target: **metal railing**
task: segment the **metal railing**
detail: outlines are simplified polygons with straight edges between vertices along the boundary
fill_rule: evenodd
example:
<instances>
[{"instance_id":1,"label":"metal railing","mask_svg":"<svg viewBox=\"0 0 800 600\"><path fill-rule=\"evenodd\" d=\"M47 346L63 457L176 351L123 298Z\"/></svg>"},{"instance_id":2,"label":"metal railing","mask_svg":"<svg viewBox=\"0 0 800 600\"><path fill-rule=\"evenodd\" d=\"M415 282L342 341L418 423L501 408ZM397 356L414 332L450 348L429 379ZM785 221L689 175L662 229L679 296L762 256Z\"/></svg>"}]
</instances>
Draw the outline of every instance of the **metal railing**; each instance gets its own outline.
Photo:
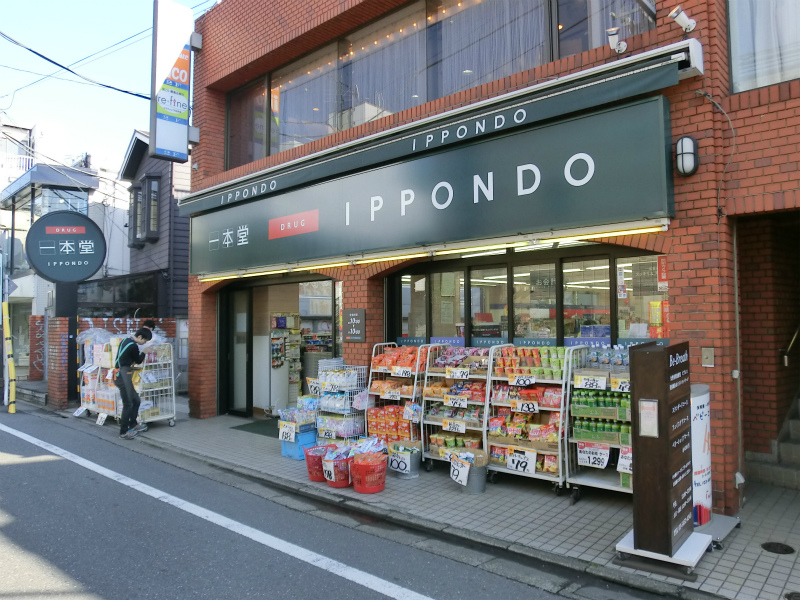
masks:
<instances>
[{"instance_id":1,"label":"metal railing","mask_svg":"<svg viewBox=\"0 0 800 600\"><path fill-rule=\"evenodd\" d=\"M792 348L800 333L800 327L799 325L797 329L796 329L788 347L788 348L780 350L782 358L782 363L784 367L789 367L789 354Z\"/></svg>"},{"instance_id":2,"label":"metal railing","mask_svg":"<svg viewBox=\"0 0 800 600\"><path fill-rule=\"evenodd\" d=\"M33 167L35 160L33 156L16 155L14 154L0 153L0 171L16 171L23 173L27 171Z\"/></svg>"}]
</instances>

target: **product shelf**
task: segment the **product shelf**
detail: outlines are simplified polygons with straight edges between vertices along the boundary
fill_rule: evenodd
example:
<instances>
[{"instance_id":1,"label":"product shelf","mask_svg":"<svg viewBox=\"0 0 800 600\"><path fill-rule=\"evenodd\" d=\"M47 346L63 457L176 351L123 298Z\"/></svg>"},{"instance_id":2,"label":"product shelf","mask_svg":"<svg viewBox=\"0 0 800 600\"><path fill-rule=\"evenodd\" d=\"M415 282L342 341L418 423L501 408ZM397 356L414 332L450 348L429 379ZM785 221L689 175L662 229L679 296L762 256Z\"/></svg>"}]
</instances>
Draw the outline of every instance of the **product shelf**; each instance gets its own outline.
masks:
<instances>
[{"instance_id":1,"label":"product shelf","mask_svg":"<svg viewBox=\"0 0 800 600\"><path fill-rule=\"evenodd\" d=\"M562 409L558 407L545 407L540 405L538 408L539 411L559 411ZM507 407L513 406L509 403L505 403L492 401L492 406Z\"/></svg>"},{"instance_id":2,"label":"product shelf","mask_svg":"<svg viewBox=\"0 0 800 600\"><path fill-rule=\"evenodd\" d=\"M440 397L429 397L422 397L427 402L444 402L444 398ZM482 401L467 400L468 404L484 406L486 402Z\"/></svg>"},{"instance_id":3,"label":"product shelf","mask_svg":"<svg viewBox=\"0 0 800 600\"><path fill-rule=\"evenodd\" d=\"M547 450L543 450L534 448L523 448L525 449L538 454L553 455L558 455L558 451ZM512 447L521 447L511 443L503 443L490 440L489 443L491 446Z\"/></svg>"},{"instance_id":4,"label":"product shelf","mask_svg":"<svg viewBox=\"0 0 800 600\"><path fill-rule=\"evenodd\" d=\"M516 471L497 463L494 463L490 461L487 468L491 471L523 476L535 479L547 480L557 484L561 484L561 476L558 474L550 474L542 472L527 473L523 473Z\"/></svg>"},{"instance_id":5,"label":"product shelf","mask_svg":"<svg viewBox=\"0 0 800 600\"><path fill-rule=\"evenodd\" d=\"M483 428L480 423L472 421L465 421L455 418L453 419L447 419L450 420L457 421L464 424L464 425L467 430L478 431L483 431ZM442 425L442 420L437 420L427 417L423 419L423 424L435 425L441 427Z\"/></svg>"},{"instance_id":6,"label":"product shelf","mask_svg":"<svg viewBox=\"0 0 800 600\"><path fill-rule=\"evenodd\" d=\"M559 385L563 385L564 381L563 379L554 380L544 379L536 379L535 384L546 384ZM494 381L508 381L511 379L507 377L497 377L493 376L492 379Z\"/></svg>"},{"instance_id":7,"label":"product shelf","mask_svg":"<svg viewBox=\"0 0 800 600\"><path fill-rule=\"evenodd\" d=\"M320 385L320 404L316 414L317 444L332 444L340 445L364 435L365 412L369 396L361 396L366 388L367 378L367 367L359 366L345 365L343 359L320 359L317 378Z\"/></svg>"},{"instance_id":8,"label":"product shelf","mask_svg":"<svg viewBox=\"0 0 800 600\"><path fill-rule=\"evenodd\" d=\"M619 473L615 470L607 468L605 469L585 469L579 473L570 475L568 482L574 486L585 486L633 494L632 488L625 487L620 484Z\"/></svg>"},{"instance_id":9,"label":"product shelf","mask_svg":"<svg viewBox=\"0 0 800 600\"><path fill-rule=\"evenodd\" d=\"M621 444L617 444L601 441L595 441L589 440L577 439L570 437L568 440L569 443L576 444L580 442L595 443L602 444L610 447L611 448L621 448L624 446Z\"/></svg>"}]
</instances>

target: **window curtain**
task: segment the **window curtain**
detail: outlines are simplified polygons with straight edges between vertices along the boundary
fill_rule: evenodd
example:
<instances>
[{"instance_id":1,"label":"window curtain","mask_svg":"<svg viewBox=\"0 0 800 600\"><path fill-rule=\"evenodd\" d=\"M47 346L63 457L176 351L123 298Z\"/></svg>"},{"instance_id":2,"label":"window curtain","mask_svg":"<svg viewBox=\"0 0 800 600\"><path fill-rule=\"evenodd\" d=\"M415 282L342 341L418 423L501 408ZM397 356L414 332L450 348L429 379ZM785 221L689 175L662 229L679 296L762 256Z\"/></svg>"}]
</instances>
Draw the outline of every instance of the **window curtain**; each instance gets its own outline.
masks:
<instances>
[{"instance_id":1,"label":"window curtain","mask_svg":"<svg viewBox=\"0 0 800 600\"><path fill-rule=\"evenodd\" d=\"M731 62L734 93L800 78L800 2L796 0L729 0L731 47Z\"/></svg>"},{"instance_id":2,"label":"window curtain","mask_svg":"<svg viewBox=\"0 0 800 600\"><path fill-rule=\"evenodd\" d=\"M446 0L428 2L428 33L429 66L439 88L435 97L445 96L531 69L546 62L549 57L549 41L546 9L544 0L530 0L522 3L517 0L497 0L469 1Z\"/></svg>"}]
</instances>

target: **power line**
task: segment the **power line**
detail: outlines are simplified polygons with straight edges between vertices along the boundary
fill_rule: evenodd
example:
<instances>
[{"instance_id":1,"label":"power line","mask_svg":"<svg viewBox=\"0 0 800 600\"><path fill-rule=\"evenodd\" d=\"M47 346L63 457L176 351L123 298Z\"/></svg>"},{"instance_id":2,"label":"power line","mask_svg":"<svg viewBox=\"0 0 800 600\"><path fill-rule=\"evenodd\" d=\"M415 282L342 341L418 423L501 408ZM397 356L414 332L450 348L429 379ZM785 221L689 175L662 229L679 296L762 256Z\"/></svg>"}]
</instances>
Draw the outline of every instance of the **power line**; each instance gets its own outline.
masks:
<instances>
[{"instance_id":1,"label":"power line","mask_svg":"<svg viewBox=\"0 0 800 600\"><path fill-rule=\"evenodd\" d=\"M0 68L3 68L20 72L25 73L36 75L44 75L44 74L31 71L23 69L13 67L6 65L0 65ZM65 78L57 77L51 75L47 76L58 80L75 83L83 85L96 85L88 82L77 81Z\"/></svg>"}]
</instances>

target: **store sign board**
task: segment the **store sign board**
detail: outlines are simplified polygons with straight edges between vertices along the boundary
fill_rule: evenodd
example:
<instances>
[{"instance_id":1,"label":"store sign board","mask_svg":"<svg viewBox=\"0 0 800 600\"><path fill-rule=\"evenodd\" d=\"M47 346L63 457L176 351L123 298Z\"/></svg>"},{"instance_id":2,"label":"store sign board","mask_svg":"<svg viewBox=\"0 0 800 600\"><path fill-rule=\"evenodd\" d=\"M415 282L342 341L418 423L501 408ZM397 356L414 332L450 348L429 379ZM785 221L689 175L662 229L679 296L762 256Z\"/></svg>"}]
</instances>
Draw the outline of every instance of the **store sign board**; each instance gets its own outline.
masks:
<instances>
[{"instance_id":1,"label":"store sign board","mask_svg":"<svg viewBox=\"0 0 800 600\"><path fill-rule=\"evenodd\" d=\"M634 548L673 557L693 531L692 476L692 452L689 347L688 342L677 342L665 347L652 343L634 346L630 351L632 399L632 452L637 456L647 458L633 461Z\"/></svg>"},{"instance_id":2,"label":"store sign board","mask_svg":"<svg viewBox=\"0 0 800 600\"><path fill-rule=\"evenodd\" d=\"M85 281L96 273L102 265L106 256L106 242L102 231L87 215L73 211L56 211L44 215L31 225L26 238L26 251L29 264L36 273L47 280L56 283L71 283Z\"/></svg>"},{"instance_id":3,"label":"store sign board","mask_svg":"<svg viewBox=\"0 0 800 600\"><path fill-rule=\"evenodd\" d=\"M380 167L249 202L237 202L191 218L191 270L194 275L310 260L361 255L365 253L464 241L671 216L674 212L671 185L669 110L667 100L658 96L644 101L481 140ZM281 222L301 234L270 239L270 222ZM264 240L258 244L236 244L236 234L246 228L251 239ZM319 228L309 227L298 215L314 213ZM615 139L614 152L609 152L607 139ZM247 195L256 195L261 191L254 185ZM218 242L222 239L232 240L226 247Z\"/></svg>"},{"instance_id":4,"label":"store sign board","mask_svg":"<svg viewBox=\"0 0 800 600\"><path fill-rule=\"evenodd\" d=\"M365 309L343 309L343 321L344 325L343 338L344 342L365 342Z\"/></svg>"}]
</instances>

